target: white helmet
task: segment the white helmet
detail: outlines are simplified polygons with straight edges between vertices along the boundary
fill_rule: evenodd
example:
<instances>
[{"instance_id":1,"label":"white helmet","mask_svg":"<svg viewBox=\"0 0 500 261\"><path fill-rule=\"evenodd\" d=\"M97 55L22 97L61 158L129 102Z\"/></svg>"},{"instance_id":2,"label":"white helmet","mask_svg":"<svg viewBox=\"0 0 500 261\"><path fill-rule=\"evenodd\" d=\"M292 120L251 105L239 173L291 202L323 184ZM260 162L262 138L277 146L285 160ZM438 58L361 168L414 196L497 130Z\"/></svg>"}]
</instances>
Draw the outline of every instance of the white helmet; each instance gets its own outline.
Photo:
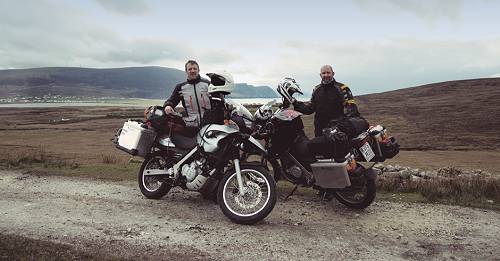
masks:
<instances>
[{"instance_id":1,"label":"white helmet","mask_svg":"<svg viewBox=\"0 0 500 261\"><path fill-rule=\"evenodd\" d=\"M303 94L301 90L299 85L296 83L295 79L289 77L285 77L284 79L279 82L277 89L278 93L286 100L290 103L293 103L294 99L293 98L293 94L297 92L301 94Z\"/></svg>"},{"instance_id":2,"label":"white helmet","mask_svg":"<svg viewBox=\"0 0 500 261\"><path fill-rule=\"evenodd\" d=\"M232 75L228 73L225 71L217 73L207 73L207 76L211 79L211 83L208 88L208 92L210 93L214 93L219 92L224 94L225 95L229 94L234 90L235 86L234 81Z\"/></svg>"},{"instance_id":3,"label":"white helmet","mask_svg":"<svg viewBox=\"0 0 500 261\"><path fill-rule=\"evenodd\" d=\"M277 101L273 99L273 100L261 106L260 107L260 108L255 111L254 115L254 119L262 121L265 121L272 117L273 114L272 107L276 102Z\"/></svg>"}]
</instances>

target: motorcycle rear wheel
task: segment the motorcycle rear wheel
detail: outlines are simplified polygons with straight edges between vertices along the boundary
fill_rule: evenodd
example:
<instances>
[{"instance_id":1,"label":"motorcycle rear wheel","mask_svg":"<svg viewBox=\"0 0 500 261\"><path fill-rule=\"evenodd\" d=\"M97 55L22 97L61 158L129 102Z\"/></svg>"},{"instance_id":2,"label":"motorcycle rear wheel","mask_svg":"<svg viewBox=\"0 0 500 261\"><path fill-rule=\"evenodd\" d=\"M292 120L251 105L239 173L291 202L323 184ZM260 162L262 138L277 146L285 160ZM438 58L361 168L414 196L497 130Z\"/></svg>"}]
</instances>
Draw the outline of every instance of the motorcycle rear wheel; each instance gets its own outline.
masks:
<instances>
[{"instance_id":1,"label":"motorcycle rear wheel","mask_svg":"<svg viewBox=\"0 0 500 261\"><path fill-rule=\"evenodd\" d=\"M158 154L152 154L154 155L147 156L141 166L140 170L138 174L138 183L142 194L146 197L150 199L159 199L168 193L172 186L172 185L165 180L165 176L163 175L154 176L144 175L146 169L152 169L157 168L168 169L172 165L166 158Z\"/></svg>"},{"instance_id":2,"label":"motorcycle rear wheel","mask_svg":"<svg viewBox=\"0 0 500 261\"><path fill-rule=\"evenodd\" d=\"M217 196L219 205L223 213L234 222L240 224L253 224L265 218L271 212L275 205L277 199L276 184L273 177L261 166L253 165L248 165L242 164L240 168L245 189L245 195L240 195L236 172L234 168L227 171L219 184Z\"/></svg>"},{"instance_id":3,"label":"motorcycle rear wheel","mask_svg":"<svg viewBox=\"0 0 500 261\"><path fill-rule=\"evenodd\" d=\"M374 179L369 179L365 177L367 176L357 177L351 186L344 189L339 190L335 190L333 193L336 199L343 204L351 208L358 209L363 209L369 206L374 200L376 196L376 183Z\"/></svg>"}]
</instances>

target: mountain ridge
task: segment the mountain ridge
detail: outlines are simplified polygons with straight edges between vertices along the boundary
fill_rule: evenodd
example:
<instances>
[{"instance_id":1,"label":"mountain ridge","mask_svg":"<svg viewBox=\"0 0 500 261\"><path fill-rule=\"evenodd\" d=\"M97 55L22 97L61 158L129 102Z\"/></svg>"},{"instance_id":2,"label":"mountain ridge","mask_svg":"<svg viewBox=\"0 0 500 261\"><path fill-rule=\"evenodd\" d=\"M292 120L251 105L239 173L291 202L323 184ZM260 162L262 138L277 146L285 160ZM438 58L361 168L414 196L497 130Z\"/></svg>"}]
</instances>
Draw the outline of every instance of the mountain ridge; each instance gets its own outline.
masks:
<instances>
[{"instance_id":1,"label":"mountain ridge","mask_svg":"<svg viewBox=\"0 0 500 261\"><path fill-rule=\"evenodd\" d=\"M185 72L172 68L156 66L142 67L104 68L60 67L45 67L25 69L16 69L0 70L0 97L27 96L41 96L49 94L56 95L84 97L106 97L129 98L165 98L171 94L176 84L185 81ZM244 83L237 83L234 92L230 95L234 98L274 98L279 96L270 86L254 86Z\"/></svg>"},{"instance_id":2,"label":"mountain ridge","mask_svg":"<svg viewBox=\"0 0 500 261\"><path fill-rule=\"evenodd\" d=\"M500 136L497 132L500 128L500 118L497 114L500 110L500 78L481 78L479 79L455 80L410 87L386 92L361 95L355 97L362 116L369 120L372 125L381 124L388 127L389 131L398 134L397 138L401 140L401 146L408 150L422 150L436 148L436 144L440 144L442 149L461 150L467 150L473 148L478 148L490 150L500 150Z\"/></svg>"}]
</instances>

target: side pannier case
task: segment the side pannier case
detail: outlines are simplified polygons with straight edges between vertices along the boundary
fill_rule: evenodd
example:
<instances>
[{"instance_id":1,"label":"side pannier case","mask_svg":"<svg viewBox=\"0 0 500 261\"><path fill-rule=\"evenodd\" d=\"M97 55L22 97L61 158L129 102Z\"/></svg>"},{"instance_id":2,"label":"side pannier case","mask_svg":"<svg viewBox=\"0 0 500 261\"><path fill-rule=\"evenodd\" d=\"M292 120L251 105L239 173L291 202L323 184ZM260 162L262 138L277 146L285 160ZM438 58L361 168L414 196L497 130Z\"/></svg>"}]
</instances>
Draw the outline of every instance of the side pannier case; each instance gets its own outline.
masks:
<instances>
[{"instance_id":1,"label":"side pannier case","mask_svg":"<svg viewBox=\"0 0 500 261\"><path fill-rule=\"evenodd\" d=\"M119 133L118 140L116 147L121 150L126 152L132 155L137 156L145 157L151 150L151 148L156 137L156 131L147 128L147 125L141 122L134 121L128 120L130 121L125 122L122 128Z\"/></svg>"}]
</instances>

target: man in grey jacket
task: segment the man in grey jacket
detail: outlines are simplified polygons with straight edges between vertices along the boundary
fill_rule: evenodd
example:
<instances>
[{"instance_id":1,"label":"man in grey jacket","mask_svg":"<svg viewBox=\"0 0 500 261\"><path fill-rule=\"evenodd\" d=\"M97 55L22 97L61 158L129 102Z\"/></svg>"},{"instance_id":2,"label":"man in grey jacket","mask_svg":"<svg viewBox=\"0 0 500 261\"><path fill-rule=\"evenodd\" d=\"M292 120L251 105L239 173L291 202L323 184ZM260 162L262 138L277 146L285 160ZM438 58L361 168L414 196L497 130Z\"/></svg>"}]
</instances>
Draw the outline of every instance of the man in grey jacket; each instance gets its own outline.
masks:
<instances>
[{"instance_id":1,"label":"man in grey jacket","mask_svg":"<svg viewBox=\"0 0 500 261\"><path fill-rule=\"evenodd\" d=\"M194 126L199 126L203 115L205 111L210 109L211 105L208 91L209 81L200 77L199 70L199 66L197 62L193 60L188 60L185 65L185 71L187 75L187 81L177 84L169 99L164 103L165 113L173 113L176 106L180 103L181 101L187 115L184 119L187 125Z\"/></svg>"}]
</instances>

